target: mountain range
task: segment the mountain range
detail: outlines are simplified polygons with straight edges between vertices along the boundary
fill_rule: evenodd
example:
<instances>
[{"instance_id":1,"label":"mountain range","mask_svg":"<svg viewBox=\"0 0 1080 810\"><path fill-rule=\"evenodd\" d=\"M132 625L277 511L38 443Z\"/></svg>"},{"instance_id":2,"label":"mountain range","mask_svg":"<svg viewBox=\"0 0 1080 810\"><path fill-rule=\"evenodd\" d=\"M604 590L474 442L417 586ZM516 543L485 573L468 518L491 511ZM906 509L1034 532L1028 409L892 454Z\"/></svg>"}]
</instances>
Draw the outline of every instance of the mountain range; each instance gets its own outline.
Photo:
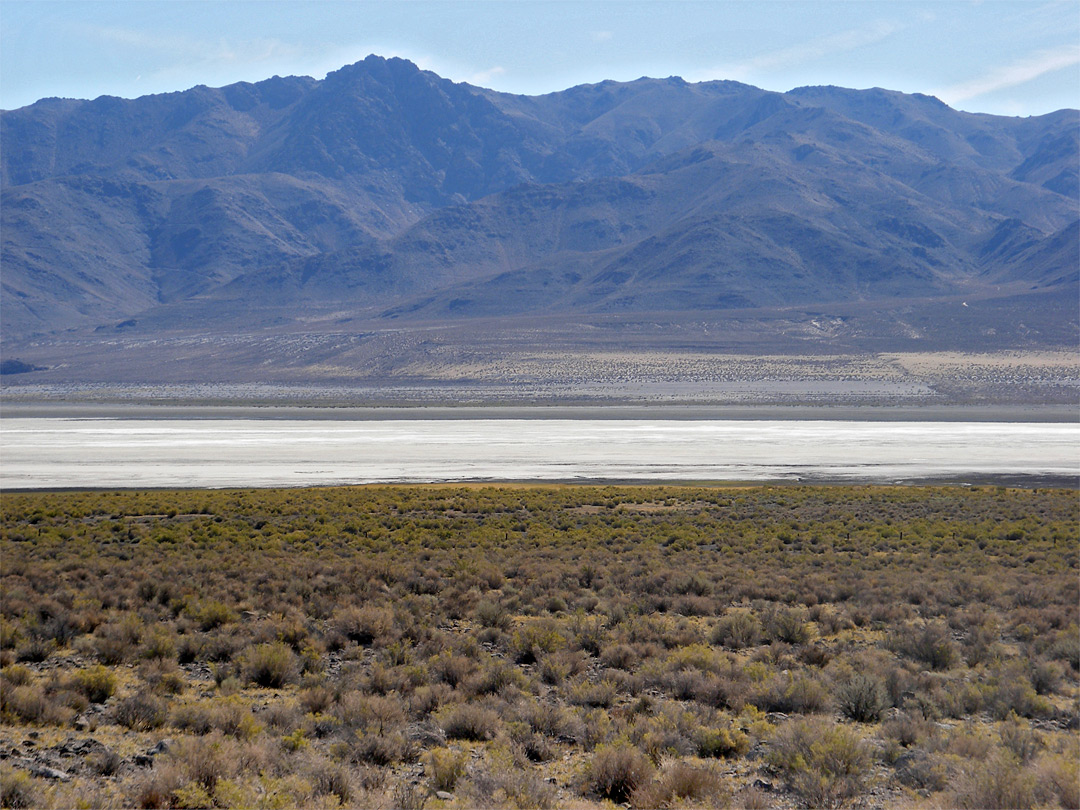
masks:
<instances>
[{"instance_id":1,"label":"mountain range","mask_svg":"<svg viewBox=\"0 0 1080 810\"><path fill-rule=\"evenodd\" d=\"M989 329L1008 346L1076 345L1080 291L1080 111L1069 110L1023 119L960 112L927 95L811 86L780 94L729 81L688 83L677 77L584 85L538 97L516 96L449 81L403 60L371 57L318 79L292 77L138 98L48 99L0 115L1 336L5 357L47 374L76 343L82 356L114 357L93 373L107 376L128 363L115 347L187 335L214 343L223 364L247 371L280 361L280 336L369 334L410 328L513 329L517 323L572 322L576 330L651 319L661 324L756 322L754 334L769 333L769 320L818 322L824 313L849 326L815 339L859 349L922 337L939 349L966 345Z\"/></svg>"}]
</instances>

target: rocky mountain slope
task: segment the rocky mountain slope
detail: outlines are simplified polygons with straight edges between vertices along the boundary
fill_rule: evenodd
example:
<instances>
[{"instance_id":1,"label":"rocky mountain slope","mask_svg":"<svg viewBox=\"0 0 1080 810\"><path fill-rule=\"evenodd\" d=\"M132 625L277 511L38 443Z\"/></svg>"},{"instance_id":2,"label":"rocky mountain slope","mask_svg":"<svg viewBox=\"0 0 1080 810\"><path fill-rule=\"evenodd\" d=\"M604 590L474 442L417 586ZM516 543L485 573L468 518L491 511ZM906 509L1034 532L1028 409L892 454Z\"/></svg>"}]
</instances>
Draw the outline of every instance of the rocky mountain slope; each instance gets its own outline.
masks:
<instances>
[{"instance_id":1,"label":"rocky mountain slope","mask_svg":"<svg viewBox=\"0 0 1080 810\"><path fill-rule=\"evenodd\" d=\"M292 77L127 100L105 97L90 101L49 99L1 115L2 334L6 353L49 360L47 346L80 335L84 346L130 334L254 335L280 329L340 330L530 316L584 319L652 312L666 322L795 307L810 312L866 305L879 314L859 327L869 337L888 330L895 309L992 299L997 314L1025 309L1024 339L1041 345L1076 339L1076 308L1029 306L1032 294L1076 302L1080 261L1080 113L1072 109L1024 120L958 112L929 96L814 86L780 94L732 82L687 83L677 78L586 85L539 97L514 96L447 81L404 60L372 57L317 80ZM943 322L939 342L952 339Z\"/></svg>"}]
</instances>

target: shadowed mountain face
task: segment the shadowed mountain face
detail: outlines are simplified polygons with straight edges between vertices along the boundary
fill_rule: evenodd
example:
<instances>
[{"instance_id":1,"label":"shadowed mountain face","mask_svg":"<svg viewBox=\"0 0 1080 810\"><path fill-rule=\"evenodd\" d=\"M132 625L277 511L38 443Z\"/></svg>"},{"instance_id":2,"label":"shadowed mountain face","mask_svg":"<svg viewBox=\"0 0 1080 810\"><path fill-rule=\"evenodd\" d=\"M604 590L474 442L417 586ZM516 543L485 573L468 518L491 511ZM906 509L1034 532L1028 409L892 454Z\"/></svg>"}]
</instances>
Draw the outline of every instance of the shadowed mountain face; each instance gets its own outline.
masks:
<instances>
[{"instance_id":1,"label":"shadowed mountain face","mask_svg":"<svg viewBox=\"0 0 1080 810\"><path fill-rule=\"evenodd\" d=\"M2 202L2 334L6 346L41 345L62 330L105 337L133 327L146 339L163 330L232 335L298 323L316 313L338 312L338 322L432 323L523 315L601 317L651 311L675 322L688 313L871 303L880 311L963 298L1014 299L1056 292L1077 299L1080 114L1067 110L1026 120L961 113L928 96L816 86L778 94L731 82L686 83L678 78L589 85L538 97L513 96L451 82L399 59L369 58L317 80L296 77L134 99L48 100L0 115ZM1030 340L1056 341L1076 331L1049 307L1045 324L1026 323Z\"/></svg>"}]
</instances>

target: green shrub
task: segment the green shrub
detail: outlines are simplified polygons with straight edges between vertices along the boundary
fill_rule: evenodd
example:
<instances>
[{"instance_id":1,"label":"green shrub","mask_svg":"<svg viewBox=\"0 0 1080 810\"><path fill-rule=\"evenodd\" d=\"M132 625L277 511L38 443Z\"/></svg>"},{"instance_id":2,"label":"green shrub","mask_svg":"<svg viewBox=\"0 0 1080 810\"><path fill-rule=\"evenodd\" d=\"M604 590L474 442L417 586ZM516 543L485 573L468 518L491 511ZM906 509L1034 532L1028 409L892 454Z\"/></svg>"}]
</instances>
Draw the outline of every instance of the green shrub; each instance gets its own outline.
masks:
<instances>
[{"instance_id":1,"label":"green shrub","mask_svg":"<svg viewBox=\"0 0 1080 810\"><path fill-rule=\"evenodd\" d=\"M170 722L175 728L199 735L206 735L215 730L239 739L248 739L258 734L262 729L253 716L250 708L239 695L231 695L192 703L174 709Z\"/></svg>"},{"instance_id":2,"label":"green shrub","mask_svg":"<svg viewBox=\"0 0 1080 810\"><path fill-rule=\"evenodd\" d=\"M281 641L256 645L245 650L241 657L240 667L244 678L258 686L270 688L280 688L296 679L299 668L297 657L289 647Z\"/></svg>"},{"instance_id":3,"label":"green shrub","mask_svg":"<svg viewBox=\"0 0 1080 810\"><path fill-rule=\"evenodd\" d=\"M176 657L176 646L173 633L164 627L155 626L144 641L141 653L142 657L153 660L171 659Z\"/></svg>"},{"instance_id":4,"label":"green shrub","mask_svg":"<svg viewBox=\"0 0 1080 810\"><path fill-rule=\"evenodd\" d=\"M5 767L0 773L0 807L9 808L20 810L38 806L39 791L36 783L26 772L15 770L10 767Z\"/></svg>"},{"instance_id":5,"label":"green shrub","mask_svg":"<svg viewBox=\"0 0 1080 810\"><path fill-rule=\"evenodd\" d=\"M703 758L736 758L745 755L750 747L750 738L739 729L721 727L702 730L698 736L698 755Z\"/></svg>"},{"instance_id":6,"label":"green shrub","mask_svg":"<svg viewBox=\"0 0 1080 810\"><path fill-rule=\"evenodd\" d=\"M436 748L428 752L427 761L431 774L432 785L436 790L453 791L460 777L464 774L467 760L467 755L465 751L457 751L445 748Z\"/></svg>"},{"instance_id":7,"label":"green shrub","mask_svg":"<svg viewBox=\"0 0 1080 810\"><path fill-rule=\"evenodd\" d=\"M551 621L544 621L530 624L515 632L511 642L511 647L516 661L521 664L533 664L546 653L551 653L566 647L567 640L559 631L555 623Z\"/></svg>"},{"instance_id":8,"label":"green shrub","mask_svg":"<svg viewBox=\"0 0 1080 810\"><path fill-rule=\"evenodd\" d=\"M832 808L842 807L863 792L871 772L872 758L868 747L853 729L819 718L793 720L781 727L773 738L767 757L769 764L780 772L791 787L812 807Z\"/></svg>"},{"instance_id":9,"label":"green shrub","mask_svg":"<svg viewBox=\"0 0 1080 810\"><path fill-rule=\"evenodd\" d=\"M109 670L100 664L92 667L76 671L72 677L73 685L80 692L92 703L103 703L116 692L117 681L116 676Z\"/></svg>"},{"instance_id":10,"label":"green shrub","mask_svg":"<svg viewBox=\"0 0 1080 810\"><path fill-rule=\"evenodd\" d=\"M22 686L30 684L33 679L33 672L30 668L17 664L13 664L5 667L0 673L0 676L12 686Z\"/></svg>"},{"instance_id":11,"label":"green shrub","mask_svg":"<svg viewBox=\"0 0 1080 810\"><path fill-rule=\"evenodd\" d=\"M236 612L225 603L215 600L209 600L198 605L192 612L194 618L204 632L215 629L225 624L235 622L238 618Z\"/></svg>"}]
</instances>

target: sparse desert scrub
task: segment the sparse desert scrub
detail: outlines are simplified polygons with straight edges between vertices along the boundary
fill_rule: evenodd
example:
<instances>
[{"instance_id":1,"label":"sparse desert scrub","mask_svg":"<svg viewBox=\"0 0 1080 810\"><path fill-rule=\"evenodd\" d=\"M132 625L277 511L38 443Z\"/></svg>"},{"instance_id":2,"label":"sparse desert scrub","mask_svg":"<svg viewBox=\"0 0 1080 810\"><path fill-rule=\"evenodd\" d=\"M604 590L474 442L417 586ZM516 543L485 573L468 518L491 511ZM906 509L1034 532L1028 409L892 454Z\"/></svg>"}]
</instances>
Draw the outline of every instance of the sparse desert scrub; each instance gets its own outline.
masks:
<instances>
[{"instance_id":1,"label":"sparse desert scrub","mask_svg":"<svg viewBox=\"0 0 1080 810\"><path fill-rule=\"evenodd\" d=\"M447 788L458 803L493 806L595 806L606 798L655 805L746 803L829 804L875 800L888 807L918 793L931 805L1031 798L1038 806L1075 806L1080 678L1079 507L1074 492L1050 490L786 486L782 487L380 487L280 491L3 494L0 498L0 743L11 801L55 808L84 795L101 806L432 805L431 791ZM76 774L63 788L31 773L45 764ZM993 779L991 761L1015 777L1013 786Z\"/></svg>"}]
</instances>

